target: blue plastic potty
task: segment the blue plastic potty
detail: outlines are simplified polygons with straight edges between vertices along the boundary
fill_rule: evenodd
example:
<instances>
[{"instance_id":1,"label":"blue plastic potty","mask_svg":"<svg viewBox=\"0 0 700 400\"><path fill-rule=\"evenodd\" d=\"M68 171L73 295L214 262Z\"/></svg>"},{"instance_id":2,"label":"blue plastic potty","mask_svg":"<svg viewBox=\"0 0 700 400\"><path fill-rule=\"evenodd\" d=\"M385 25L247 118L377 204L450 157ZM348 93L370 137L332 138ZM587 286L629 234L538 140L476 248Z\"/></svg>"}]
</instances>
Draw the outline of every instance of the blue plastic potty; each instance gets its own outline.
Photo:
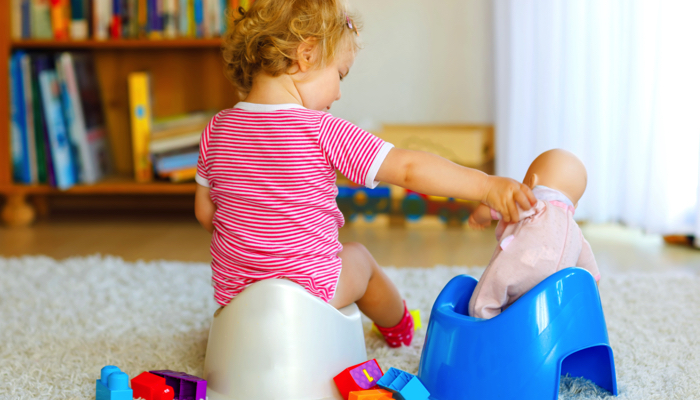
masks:
<instances>
[{"instance_id":1,"label":"blue plastic potty","mask_svg":"<svg viewBox=\"0 0 700 400\"><path fill-rule=\"evenodd\" d=\"M419 367L418 376L431 394L431 400L520 399L557 399L561 374L586 378L617 396L617 389L614 361L599 295L594 279L588 271L578 268L567 268L552 275L533 288L498 316L488 320L468 317L469 300L478 282L475 278L465 275L455 277L444 288L433 306Z\"/></svg>"}]
</instances>

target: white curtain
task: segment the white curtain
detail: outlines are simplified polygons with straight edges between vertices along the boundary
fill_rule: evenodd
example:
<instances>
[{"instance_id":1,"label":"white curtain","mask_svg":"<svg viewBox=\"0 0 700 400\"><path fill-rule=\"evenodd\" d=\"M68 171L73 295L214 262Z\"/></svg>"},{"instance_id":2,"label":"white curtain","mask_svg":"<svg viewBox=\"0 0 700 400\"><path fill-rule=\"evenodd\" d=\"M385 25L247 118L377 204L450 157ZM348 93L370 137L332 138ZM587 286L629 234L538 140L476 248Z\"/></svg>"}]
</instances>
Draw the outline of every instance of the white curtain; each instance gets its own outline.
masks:
<instances>
[{"instance_id":1,"label":"white curtain","mask_svg":"<svg viewBox=\"0 0 700 400\"><path fill-rule=\"evenodd\" d=\"M580 157L588 168L589 184L577 211L577 218L598 222L617 221L655 233L668 234L693 234L700 239L700 22L700 0L494 0L496 86L497 174L521 180L531 161L541 152L556 147L568 149Z\"/></svg>"}]
</instances>

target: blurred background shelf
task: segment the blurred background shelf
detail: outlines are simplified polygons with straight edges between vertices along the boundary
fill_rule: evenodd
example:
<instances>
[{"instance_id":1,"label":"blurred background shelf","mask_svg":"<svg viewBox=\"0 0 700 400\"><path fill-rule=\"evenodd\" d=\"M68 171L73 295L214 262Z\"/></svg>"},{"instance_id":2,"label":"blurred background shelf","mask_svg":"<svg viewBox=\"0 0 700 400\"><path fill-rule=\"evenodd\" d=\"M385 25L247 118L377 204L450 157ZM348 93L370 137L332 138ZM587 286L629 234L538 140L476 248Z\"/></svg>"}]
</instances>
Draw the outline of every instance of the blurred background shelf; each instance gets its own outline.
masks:
<instances>
[{"instance_id":1,"label":"blurred background shelf","mask_svg":"<svg viewBox=\"0 0 700 400\"><path fill-rule=\"evenodd\" d=\"M196 185L195 183L172 183L165 181L157 181L145 183L141 183L135 182L133 176L121 175L115 175L104 178L97 183L89 185L81 184L76 185L67 190L62 190L46 185L22 185L16 184L0 186L0 193L11 194L37 195L80 194L163 194L186 195L194 194Z\"/></svg>"},{"instance_id":2,"label":"blurred background shelf","mask_svg":"<svg viewBox=\"0 0 700 400\"><path fill-rule=\"evenodd\" d=\"M113 196L113 202L123 201L136 205L158 199L170 203L194 205L195 183L171 183L167 181L155 181L147 183L137 183L134 178L127 77L134 72L148 72L150 76L151 108L153 118L166 118L206 110L220 110L231 107L239 100L237 94L224 75L220 37L207 38L119 39L96 40L18 39L12 36L11 2L2 2L0 16L0 154L9 155L11 147L10 113L10 57L16 52L59 54L63 52L77 52L90 54L94 62L114 173L94 184L80 184L63 191L45 184L23 185L14 182L11 159L6 156L0 157L0 217L6 225L28 225L39 215L48 215L48 207L53 205L56 199L84 204L97 198L101 200Z\"/></svg>"},{"instance_id":3,"label":"blurred background shelf","mask_svg":"<svg viewBox=\"0 0 700 400\"><path fill-rule=\"evenodd\" d=\"M13 50L68 50L140 50L163 49L217 49L221 47L222 42L220 38L202 39L187 39L161 39L157 40L141 39L86 40L77 41L67 40L13 40L10 45Z\"/></svg>"}]
</instances>

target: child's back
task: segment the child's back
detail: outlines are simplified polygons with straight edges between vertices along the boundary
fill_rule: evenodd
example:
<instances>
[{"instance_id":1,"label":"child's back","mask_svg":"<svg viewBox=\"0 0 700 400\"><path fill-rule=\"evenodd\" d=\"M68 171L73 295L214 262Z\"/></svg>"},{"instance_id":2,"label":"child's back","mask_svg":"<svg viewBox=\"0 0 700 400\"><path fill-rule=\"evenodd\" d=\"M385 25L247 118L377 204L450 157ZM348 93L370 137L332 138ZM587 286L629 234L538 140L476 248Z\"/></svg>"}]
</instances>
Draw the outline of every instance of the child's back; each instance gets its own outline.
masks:
<instances>
[{"instance_id":1,"label":"child's back","mask_svg":"<svg viewBox=\"0 0 700 400\"><path fill-rule=\"evenodd\" d=\"M326 113L307 109L297 104L266 105L241 102L233 108L220 112L211 122L203 134L197 178L198 184L210 188L211 199L217 207L214 222L216 228L212 242L213 278L217 301L223 305L250 284L258 280L284 277L302 285L311 293L327 301L332 298L341 268L341 260L336 256L342 247L338 239L338 231L344 221L335 201L337 194L336 169L359 185L375 186L374 176L391 145L343 120Z\"/></svg>"}]
</instances>

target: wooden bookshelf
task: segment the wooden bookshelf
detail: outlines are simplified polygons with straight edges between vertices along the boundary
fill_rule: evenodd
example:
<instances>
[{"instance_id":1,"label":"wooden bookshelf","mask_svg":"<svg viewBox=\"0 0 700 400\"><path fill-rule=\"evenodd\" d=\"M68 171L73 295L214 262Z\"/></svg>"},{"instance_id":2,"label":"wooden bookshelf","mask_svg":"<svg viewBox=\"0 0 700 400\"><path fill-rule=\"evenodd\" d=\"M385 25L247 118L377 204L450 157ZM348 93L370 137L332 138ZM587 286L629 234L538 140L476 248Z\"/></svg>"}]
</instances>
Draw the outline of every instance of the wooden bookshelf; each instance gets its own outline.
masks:
<instances>
[{"instance_id":1,"label":"wooden bookshelf","mask_svg":"<svg viewBox=\"0 0 700 400\"><path fill-rule=\"evenodd\" d=\"M193 49L220 48L221 44L221 40L217 38L212 39L161 39L155 40L133 39L109 40L85 40L79 41L63 40L59 41L55 40L15 40L11 41L11 49L38 50L54 50L58 51L73 50L113 50L117 49L134 50L169 49Z\"/></svg>"},{"instance_id":2,"label":"wooden bookshelf","mask_svg":"<svg viewBox=\"0 0 700 400\"><path fill-rule=\"evenodd\" d=\"M201 110L219 110L231 107L237 102L237 94L223 74L223 61L220 51L221 39L174 39L144 40L140 39L65 41L49 40L11 40L9 2L2 2L4 10L0 10L0 155L0 196L6 198L0 214L4 223L11 226L30 224L34 219L35 211L26 198L30 196L38 198L40 204L43 197L60 194L81 195L105 194L156 195L194 195L195 183L173 184L166 182L136 183L133 178L127 80L128 73L139 71L150 71L153 98L152 111L155 118L170 116ZM89 52L93 54L101 92L106 125L115 168L115 175L107 178L94 185L78 185L64 192L47 185L26 185L14 184L12 178L10 151L9 57L15 50L52 52L71 51Z\"/></svg>"}]
</instances>

